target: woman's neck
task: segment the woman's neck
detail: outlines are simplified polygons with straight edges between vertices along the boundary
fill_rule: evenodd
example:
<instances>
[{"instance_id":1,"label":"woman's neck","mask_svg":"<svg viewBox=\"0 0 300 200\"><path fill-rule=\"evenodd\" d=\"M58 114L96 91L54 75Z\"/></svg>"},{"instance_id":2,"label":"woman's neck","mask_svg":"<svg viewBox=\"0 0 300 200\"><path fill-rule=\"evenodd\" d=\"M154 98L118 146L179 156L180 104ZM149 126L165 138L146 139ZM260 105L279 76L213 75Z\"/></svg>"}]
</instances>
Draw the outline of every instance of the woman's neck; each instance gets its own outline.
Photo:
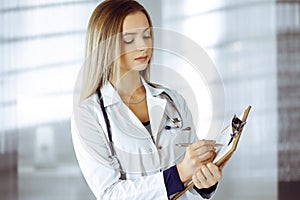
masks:
<instances>
[{"instance_id":1,"label":"woman's neck","mask_svg":"<svg viewBox=\"0 0 300 200\"><path fill-rule=\"evenodd\" d=\"M120 95L121 96L131 96L137 93L138 94L145 93L145 91L144 87L140 87L143 86L143 85L141 81L141 76L139 72L137 71L130 71L126 73L124 73L121 75L119 80L113 79L111 82L112 84Z\"/></svg>"}]
</instances>

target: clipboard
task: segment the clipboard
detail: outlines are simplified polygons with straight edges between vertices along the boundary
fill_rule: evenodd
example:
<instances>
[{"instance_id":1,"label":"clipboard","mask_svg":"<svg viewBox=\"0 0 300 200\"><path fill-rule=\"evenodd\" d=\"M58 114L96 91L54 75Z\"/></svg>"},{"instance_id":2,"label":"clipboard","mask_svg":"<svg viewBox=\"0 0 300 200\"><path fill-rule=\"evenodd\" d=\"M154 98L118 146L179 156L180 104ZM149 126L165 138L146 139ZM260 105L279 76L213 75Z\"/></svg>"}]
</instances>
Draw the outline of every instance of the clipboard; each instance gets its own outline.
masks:
<instances>
[{"instance_id":1,"label":"clipboard","mask_svg":"<svg viewBox=\"0 0 300 200\"><path fill-rule=\"evenodd\" d=\"M246 110L245 110L243 114L242 119L240 119L235 115L232 120L231 125L227 126L220 134L218 134L216 139L217 143L220 143L224 145L218 149L217 150L217 154L215 158L212 162L218 166L220 166L225 162L230 159L232 155L235 151L237 147L242 132L247 120L249 113L251 109L251 106L248 106ZM192 182L182 191L176 194L172 199L172 200L176 200L177 199L181 196L187 191L194 186L194 183ZM228 132L232 132L230 134L230 138L228 138ZM225 135L224 139L222 136ZM234 125L238 125L236 126L234 128Z\"/></svg>"}]
</instances>

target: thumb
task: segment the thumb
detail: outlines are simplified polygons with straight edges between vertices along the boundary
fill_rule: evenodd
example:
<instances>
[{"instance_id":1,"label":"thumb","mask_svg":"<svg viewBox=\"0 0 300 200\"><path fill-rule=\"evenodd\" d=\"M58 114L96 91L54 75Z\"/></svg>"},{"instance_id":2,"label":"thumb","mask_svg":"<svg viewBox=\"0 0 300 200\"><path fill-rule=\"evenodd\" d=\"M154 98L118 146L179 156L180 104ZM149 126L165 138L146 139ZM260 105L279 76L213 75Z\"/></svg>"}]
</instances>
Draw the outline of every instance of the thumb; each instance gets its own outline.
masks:
<instances>
[{"instance_id":1,"label":"thumb","mask_svg":"<svg viewBox=\"0 0 300 200\"><path fill-rule=\"evenodd\" d=\"M220 170L224 170L223 169L227 163L228 161L231 157L230 155L223 163L222 161L222 163L219 167Z\"/></svg>"}]
</instances>

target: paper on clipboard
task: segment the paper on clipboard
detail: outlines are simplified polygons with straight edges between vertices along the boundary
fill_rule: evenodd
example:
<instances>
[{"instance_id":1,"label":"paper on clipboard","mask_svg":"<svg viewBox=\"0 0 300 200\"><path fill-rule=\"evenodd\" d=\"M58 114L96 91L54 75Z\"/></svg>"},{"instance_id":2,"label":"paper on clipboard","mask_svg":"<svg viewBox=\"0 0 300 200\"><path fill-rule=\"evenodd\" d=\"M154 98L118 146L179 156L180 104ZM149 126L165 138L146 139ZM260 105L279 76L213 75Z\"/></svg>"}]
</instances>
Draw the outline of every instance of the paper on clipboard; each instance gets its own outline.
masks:
<instances>
[{"instance_id":1,"label":"paper on clipboard","mask_svg":"<svg viewBox=\"0 0 300 200\"><path fill-rule=\"evenodd\" d=\"M232 137L231 136L232 133L231 126L227 126L226 128L217 135L215 139L217 144L222 144L222 146L215 147L216 149L216 156L213 161L213 163L215 163L221 159L224 156L231 150L234 143L232 142L237 138L233 138L233 141L229 144L230 141Z\"/></svg>"},{"instance_id":2,"label":"paper on clipboard","mask_svg":"<svg viewBox=\"0 0 300 200\"><path fill-rule=\"evenodd\" d=\"M224 146L215 147L216 149L216 156L213 161L213 163L216 163L221 158L231 149L233 144L232 142L228 145L229 142L231 138L230 133L231 133L230 128L230 126L227 126L224 130L217 135L215 141L216 139L216 143L221 144Z\"/></svg>"},{"instance_id":3,"label":"paper on clipboard","mask_svg":"<svg viewBox=\"0 0 300 200\"><path fill-rule=\"evenodd\" d=\"M213 161L217 166L221 165L224 161L228 159L235 150L237 146L240 136L243 130L243 128L246 123L247 116L251 108L251 106L249 106L246 110L244 114L239 117L234 116L230 125L229 125L215 137L216 143L221 144L223 145L221 146L216 148L216 156Z\"/></svg>"},{"instance_id":4,"label":"paper on clipboard","mask_svg":"<svg viewBox=\"0 0 300 200\"><path fill-rule=\"evenodd\" d=\"M244 112L242 118L234 118L236 117L235 115L230 125L227 127L220 133L215 137L216 143L219 143L224 145L220 147L219 146L217 150L216 148L217 154L213 162L214 163L218 166L222 165L222 163L230 158L234 151L235 151L244 126L248 117L249 111L250 113L251 106L248 106L246 110ZM187 191L194 186L194 183L192 182L182 191L176 194L172 199L172 200L176 200L181 196ZM238 128L237 126L238 124L242 125ZM231 140L232 137L232 142Z\"/></svg>"}]
</instances>

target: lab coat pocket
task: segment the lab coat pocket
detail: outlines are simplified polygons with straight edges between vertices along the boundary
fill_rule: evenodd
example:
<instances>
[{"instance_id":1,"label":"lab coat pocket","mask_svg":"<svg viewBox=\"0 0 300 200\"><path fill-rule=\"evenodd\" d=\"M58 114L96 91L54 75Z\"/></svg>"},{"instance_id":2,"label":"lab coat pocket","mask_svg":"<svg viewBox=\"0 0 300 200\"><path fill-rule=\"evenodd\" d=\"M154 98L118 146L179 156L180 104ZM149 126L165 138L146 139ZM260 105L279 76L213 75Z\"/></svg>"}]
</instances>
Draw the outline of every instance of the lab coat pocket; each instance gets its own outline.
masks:
<instances>
[{"instance_id":1,"label":"lab coat pocket","mask_svg":"<svg viewBox=\"0 0 300 200\"><path fill-rule=\"evenodd\" d=\"M161 158L168 158L166 159L162 159L162 168L165 169L178 163L181 162L184 157L186 150L186 148L177 146L176 144L183 143L187 143L192 142L191 138L191 130L186 130L182 131L182 130L178 128L179 129L172 129L168 130L164 129L161 133L160 137L159 144L162 147L159 152Z\"/></svg>"}]
</instances>

